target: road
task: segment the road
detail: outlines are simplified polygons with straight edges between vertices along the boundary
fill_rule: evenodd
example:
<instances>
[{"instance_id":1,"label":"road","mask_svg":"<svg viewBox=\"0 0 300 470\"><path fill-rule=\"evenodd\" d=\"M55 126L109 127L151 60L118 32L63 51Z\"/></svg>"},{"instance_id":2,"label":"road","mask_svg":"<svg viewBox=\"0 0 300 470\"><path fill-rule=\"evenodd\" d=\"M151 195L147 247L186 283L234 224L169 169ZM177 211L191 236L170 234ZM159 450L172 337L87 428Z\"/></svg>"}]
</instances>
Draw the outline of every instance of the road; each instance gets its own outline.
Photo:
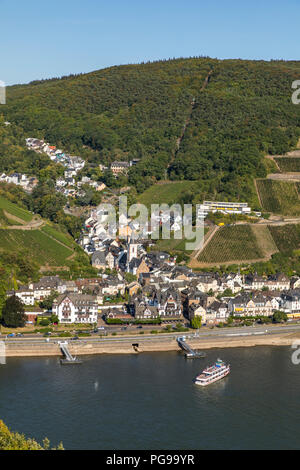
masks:
<instances>
[{"instance_id":1,"label":"road","mask_svg":"<svg viewBox=\"0 0 300 470\"><path fill-rule=\"evenodd\" d=\"M282 325L263 325L247 327L218 328L201 330L197 332L178 333L178 332L154 334L149 335L145 334L102 337L98 334L90 337L82 337L76 341L76 343L85 342L95 342L99 343L116 342L160 341L168 341L176 339L179 336L184 336L188 339L209 339L234 338L261 335L273 335L283 333L289 333L300 332L300 324L284 324ZM35 343L45 343L45 341L55 343L62 341L75 341L70 338L59 337L53 338L47 338L35 336L29 337L26 334L26 337L16 338L6 338L2 336L5 342L10 343L18 343L32 341Z\"/></svg>"}]
</instances>

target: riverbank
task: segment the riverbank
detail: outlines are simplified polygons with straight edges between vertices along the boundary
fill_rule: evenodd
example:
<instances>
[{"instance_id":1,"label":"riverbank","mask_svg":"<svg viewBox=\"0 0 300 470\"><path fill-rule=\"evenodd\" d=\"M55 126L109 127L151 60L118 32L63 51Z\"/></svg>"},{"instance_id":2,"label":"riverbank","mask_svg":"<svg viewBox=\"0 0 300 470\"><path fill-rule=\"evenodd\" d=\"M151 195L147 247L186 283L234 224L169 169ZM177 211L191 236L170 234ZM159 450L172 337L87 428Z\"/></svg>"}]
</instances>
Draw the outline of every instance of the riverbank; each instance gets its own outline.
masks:
<instances>
[{"instance_id":1,"label":"riverbank","mask_svg":"<svg viewBox=\"0 0 300 470\"><path fill-rule=\"evenodd\" d=\"M144 352L181 351L174 336L173 337L153 338L122 338L109 341L100 341L84 340L76 342L69 341L68 346L71 354L75 356L83 355L104 354L138 354ZM216 336L209 338L198 338L188 339L189 345L194 349L203 350L215 348L251 347L258 346L289 346L296 340L300 340L300 332L288 333L282 333L242 336ZM27 340L23 341L6 342L6 357L62 356L58 342L36 342Z\"/></svg>"}]
</instances>

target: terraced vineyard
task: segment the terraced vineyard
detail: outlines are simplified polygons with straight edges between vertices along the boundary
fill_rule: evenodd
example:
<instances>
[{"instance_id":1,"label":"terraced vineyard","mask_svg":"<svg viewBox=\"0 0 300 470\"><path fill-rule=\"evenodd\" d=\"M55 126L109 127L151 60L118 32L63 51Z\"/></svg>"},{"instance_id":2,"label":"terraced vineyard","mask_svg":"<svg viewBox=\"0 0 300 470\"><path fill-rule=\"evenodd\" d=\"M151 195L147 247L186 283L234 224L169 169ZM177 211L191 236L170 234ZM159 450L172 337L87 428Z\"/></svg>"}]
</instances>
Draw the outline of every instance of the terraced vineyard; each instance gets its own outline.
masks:
<instances>
[{"instance_id":1,"label":"terraced vineyard","mask_svg":"<svg viewBox=\"0 0 300 470\"><path fill-rule=\"evenodd\" d=\"M300 202L296 184L291 182L286 182L263 179L264 180L257 180L257 186L263 208L265 211L283 215L295 216L300 215Z\"/></svg>"},{"instance_id":2,"label":"terraced vineyard","mask_svg":"<svg viewBox=\"0 0 300 470\"><path fill-rule=\"evenodd\" d=\"M197 260L202 263L216 263L220 264L232 261L254 260L263 258L264 254L258 245L257 240L252 230L251 226L245 225L239 225L235 226L229 226L218 230L212 239L200 254Z\"/></svg>"},{"instance_id":3,"label":"terraced vineyard","mask_svg":"<svg viewBox=\"0 0 300 470\"><path fill-rule=\"evenodd\" d=\"M274 159L282 172L300 172L300 158L292 157L282 157L280 158L274 158Z\"/></svg>"},{"instance_id":4,"label":"terraced vineyard","mask_svg":"<svg viewBox=\"0 0 300 470\"><path fill-rule=\"evenodd\" d=\"M64 246L52 239L45 233L41 230L20 230L0 229L0 250L10 251L14 252L21 251L30 255L31 258L41 265L61 266L65 265L67 258L71 256L73 252L73 250Z\"/></svg>"},{"instance_id":5,"label":"terraced vineyard","mask_svg":"<svg viewBox=\"0 0 300 470\"><path fill-rule=\"evenodd\" d=\"M49 225L45 225L41 230L51 237L63 244L72 249L74 248L74 242L70 236L59 231L54 228L53 226Z\"/></svg>"},{"instance_id":6,"label":"terraced vineyard","mask_svg":"<svg viewBox=\"0 0 300 470\"><path fill-rule=\"evenodd\" d=\"M300 224L288 224L290 225L278 226L269 226L269 230L276 245L279 251L284 251L296 249L300 249Z\"/></svg>"}]
</instances>

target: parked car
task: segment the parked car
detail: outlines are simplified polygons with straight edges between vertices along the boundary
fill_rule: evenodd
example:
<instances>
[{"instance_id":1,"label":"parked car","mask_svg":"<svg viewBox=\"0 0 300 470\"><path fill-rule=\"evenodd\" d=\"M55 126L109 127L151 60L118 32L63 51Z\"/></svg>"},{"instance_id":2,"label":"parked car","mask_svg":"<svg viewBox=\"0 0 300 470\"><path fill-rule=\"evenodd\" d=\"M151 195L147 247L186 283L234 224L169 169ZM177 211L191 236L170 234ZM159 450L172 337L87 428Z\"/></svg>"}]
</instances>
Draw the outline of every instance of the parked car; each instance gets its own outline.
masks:
<instances>
[{"instance_id":1,"label":"parked car","mask_svg":"<svg viewBox=\"0 0 300 470\"><path fill-rule=\"evenodd\" d=\"M11 333L7 335L7 338L10 338L15 337L15 333Z\"/></svg>"}]
</instances>

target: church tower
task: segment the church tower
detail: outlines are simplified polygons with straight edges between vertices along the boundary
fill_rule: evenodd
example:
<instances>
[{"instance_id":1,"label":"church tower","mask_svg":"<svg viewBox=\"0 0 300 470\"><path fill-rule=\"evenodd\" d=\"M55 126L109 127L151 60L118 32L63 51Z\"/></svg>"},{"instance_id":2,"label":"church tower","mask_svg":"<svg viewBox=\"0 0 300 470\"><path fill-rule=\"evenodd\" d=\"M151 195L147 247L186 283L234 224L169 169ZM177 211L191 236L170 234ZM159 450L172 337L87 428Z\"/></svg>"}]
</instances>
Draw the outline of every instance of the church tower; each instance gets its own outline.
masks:
<instances>
[{"instance_id":1,"label":"church tower","mask_svg":"<svg viewBox=\"0 0 300 470\"><path fill-rule=\"evenodd\" d=\"M133 241L133 243L130 239L127 244L127 262L129 263L131 262L133 258L137 258L138 256L138 244Z\"/></svg>"}]
</instances>

